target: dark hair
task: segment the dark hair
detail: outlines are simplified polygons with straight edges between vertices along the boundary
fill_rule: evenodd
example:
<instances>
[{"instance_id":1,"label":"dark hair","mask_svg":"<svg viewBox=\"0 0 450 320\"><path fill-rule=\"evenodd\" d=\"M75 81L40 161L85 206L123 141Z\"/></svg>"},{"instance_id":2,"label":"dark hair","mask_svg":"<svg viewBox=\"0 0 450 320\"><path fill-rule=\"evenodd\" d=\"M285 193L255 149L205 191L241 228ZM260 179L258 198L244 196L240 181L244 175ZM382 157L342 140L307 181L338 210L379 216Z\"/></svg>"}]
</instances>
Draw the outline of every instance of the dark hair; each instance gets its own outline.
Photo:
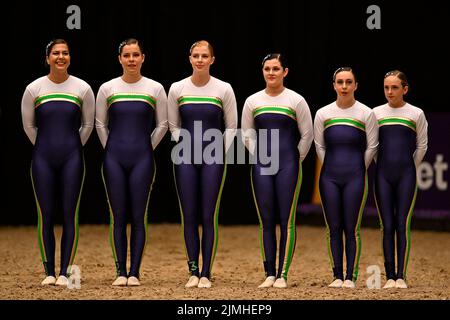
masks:
<instances>
[{"instance_id":1,"label":"dark hair","mask_svg":"<svg viewBox=\"0 0 450 320\"><path fill-rule=\"evenodd\" d=\"M62 39L52 39L46 46L45 53L47 58L49 56L54 45L59 44L64 44L70 49L68 44L66 40Z\"/></svg>"},{"instance_id":2,"label":"dark hair","mask_svg":"<svg viewBox=\"0 0 450 320\"><path fill-rule=\"evenodd\" d=\"M269 60L276 59L280 62L280 64L284 70L287 66L287 62L285 57L279 53L272 53L265 56L262 61L262 66L264 67L265 62Z\"/></svg>"},{"instance_id":3,"label":"dark hair","mask_svg":"<svg viewBox=\"0 0 450 320\"><path fill-rule=\"evenodd\" d=\"M204 40L200 40L193 43L190 48L189 53L191 56L193 49L197 46L207 46L209 51L210 51L211 56L214 57L214 50L212 46L208 41Z\"/></svg>"},{"instance_id":4,"label":"dark hair","mask_svg":"<svg viewBox=\"0 0 450 320\"><path fill-rule=\"evenodd\" d=\"M384 78L386 78L389 76L395 76L401 80L401 83L402 87L409 86L406 75L401 71L397 70L392 70L394 71L390 71L385 74Z\"/></svg>"},{"instance_id":5,"label":"dark hair","mask_svg":"<svg viewBox=\"0 0 450 320\"><path fill-rule=\"evenodd\" d=\"M346 72L351 72L353 74L355 81L356 82L357 82L357 78L355 73L351 67L340 67L337 69L336 70L333 75L333 82L335 82L337 74L341 72L348 71Z\"/></svg>"},{"instance_id":6,"label":"dark hair","mask_svg":"<svg viewBox=\"0 0 450 320\"><path fill-rule=\"evenodd\" d=\"M119 44L118 51L119 55L121 55L123 50L123 47L126 45L137 44L142 54L143 52L143 47L142 45L137 39L133 38L129 38L123 41Z\"/></svg>"}]
</instances>

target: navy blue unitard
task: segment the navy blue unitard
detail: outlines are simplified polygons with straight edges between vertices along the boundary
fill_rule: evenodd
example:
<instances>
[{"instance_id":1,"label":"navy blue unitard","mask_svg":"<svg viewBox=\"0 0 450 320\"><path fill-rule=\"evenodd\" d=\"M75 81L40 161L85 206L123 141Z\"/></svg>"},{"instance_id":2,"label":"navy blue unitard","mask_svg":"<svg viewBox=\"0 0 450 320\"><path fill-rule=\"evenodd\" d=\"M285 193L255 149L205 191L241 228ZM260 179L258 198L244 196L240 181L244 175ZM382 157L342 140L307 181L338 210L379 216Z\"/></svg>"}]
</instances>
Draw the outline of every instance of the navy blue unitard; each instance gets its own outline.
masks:
<instances>
[{"instance_id":1,"label":"navy blue unitard","mask_svg":"<svg viewBox=\"0 0 450 320\"><path fill-rule=\"evenodd\" d=\"M296 213L302 178L302 161L305 157L311 145L313 138L313 129L310 111L305 99L293 91L285 88L282 93L274 97L267 95L264 90L258 92L248 98L244 105L242 120L242 127L246 144L251 152L256 152L256 163L252 166L251 177L253 194L260 223L260 247L266 276L274 276L287 280L288 273L294 254L296 242ZM276 241L276 226L277 216L280 221L280 233L278 273L276 269L277 246ZM255 141L249 142L252 138L249 129L256 129ZM272 163L266 163L265 154L272 159ZM256 146L255 151L250 147L253 142ZM271 173L271 166L275 170ZM276 136L271 134L276 132Z\"/></svg>"},{"instance_id":2,"label":"navy blue unitard","mask_svg":"<svg viewBox=\"0 0 450 320\"><path fill-rule=\"evenodd\" d=\"M422 110L409 104L403 106L399 108L393 108L386 104L373 109L379 123L379 147L377 156L375 180L375 197L380 219L383 238L383 250L386 275L387 279L406 279L406 273L411 243L410 227L417 191L416 167L422 160L427 148L427 123ZM395 262L396 242L397 244L397 272Z\"/></svg>"},{"instance_id":3,"label":"navy blue unitard","mask_svg":"<svg viewBox=\"0 0 450 320\"><path fill-rule=\"evenodd\" d=\"M218 219L222 191L226 175L225 152L224 143L221 134L219 144L221 156L217 155L220 161L208 162L203 157L203 153L210 143L203 138L204 133L210 129L216 130L222 134L227 129L236 129L237 113L234 94L230 85L212 77L204 87L197 87L187 78L173 84L170 89L168 97L168 108L169 124L173 135L179 143L190 145L190 157L185 154L183 149L179 156L185 160L174 159L174 174L180 208L189 273L193 275L210 278L212 267L218 244ZM202 224L202 237L201 241L202 263L201 272L199 266L200 246L199 225ZM196 143L201 148L195 149Z\"/></svg>"},{"instance_id":4,"label":"navy blue unitard","mask_svg":"<svg viewBox=\"0 0 450 320\"><path fill-rule=\"evenodd\" d=\"M125 83L121 78L114 79L101 86L97 99L97 105L96 126L100 139L105 146L105 154L102 172L110 209L110 241L113 251L116 267L117 276L133 276L138 278L147 238L147 212L150 194L155 175L155 168L153 150L167 130L166 119L166 96L163 88L159 83L144 77L134 84ZM127 274L127 212L130 212L131 220L130 261L130 270ZM150 133L160 130L158 137Z\"/></svg>"},{"instance_id":5,"label":"navy blue unitard","mask_svg":"<svg viewBox=\"0 0 450 320\"><path fill-rule=\"evenodd\" d=\"M55 276L55 238L53 229L56 206L60 203L63 214L63 230L61 242L60 275L67 276L71 273L70 267L73 263L78 243L78 212L85 171L84 164L82 146L88 138L92 130L94 117L94 95L89 86L83 81L70 75L66 81L60 84L53 83L46 77L39 78L27 87L22 102L22 111L24 127L29 138L34 144L31 168L31 176L38 212L38 241L46 276Z\"/></svg>"},{"instance_id":6,"label":"navy blue unitard","mask_svg":"<svg viewBox=\"0 0 450 320\"><path fill-rule=\"evenodd\" d=\"M359 260L361 251L360 224L367 196L368 190L366 169L370 163L376 150L377 140L377 127L376 120L370 108L356 101L353 106L346 109L341 109L334 103L322 108L317 112L314 125L315 129L315 138L317 153L323 164L321 170L319 181L319 189L327 230L328 250L333 271L334 278L344 280L343 267L343 244L342 235L345 234L345 253L347 262L345 280L357 281Z\"/></svg>"}]
</instances>

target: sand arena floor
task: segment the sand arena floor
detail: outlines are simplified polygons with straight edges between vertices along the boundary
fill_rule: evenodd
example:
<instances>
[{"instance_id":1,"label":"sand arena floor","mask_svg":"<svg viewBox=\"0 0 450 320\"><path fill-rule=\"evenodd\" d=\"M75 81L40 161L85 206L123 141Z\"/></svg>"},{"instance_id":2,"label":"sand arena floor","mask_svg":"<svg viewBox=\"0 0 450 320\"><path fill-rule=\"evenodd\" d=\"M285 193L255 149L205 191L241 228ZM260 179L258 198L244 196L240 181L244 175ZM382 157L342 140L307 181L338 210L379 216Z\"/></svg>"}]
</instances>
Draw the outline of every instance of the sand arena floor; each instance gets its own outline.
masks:
<instances>
[{"instance_id":1,"label":"sand arena floor","mask_svg":"<svg viewBox=\"0 0 450 320\"><path fill-rule=\"evenodd\" d=\"M131 299L142 300L210 300L214 299L253 300L303 300L368 299L373 300L450 299L450 233L412 230L412 246L408 271L409 288L405 290L368 289L366 281L372 274L367 272L368 266L377 265L381 270L381 285L385 282L379 229L361 228L362 248L357 289L331 289L326 286L333 279L326 249L325 228L299 225L296 251L289 273L289 289L258 289L257 287L264 279L258 239L258 226L220 226L219 245L213 268L213 286L209 289L185 289L184 285L188 277L180 226L176 224L149 224L149 239L142 264L140 287L111 287L115 272L111 250L108 240L108 225L81 225L78 247L75 263L81 270L81 288L44 287L39 284L44 276L38 247L36 227L0 227L0 300L16 299L39 300L96 300ZM58 242L61 234L61 228L57 226L55 231ZM58 251L55 260L59 261Z\"/></svg>"}]
</instances>

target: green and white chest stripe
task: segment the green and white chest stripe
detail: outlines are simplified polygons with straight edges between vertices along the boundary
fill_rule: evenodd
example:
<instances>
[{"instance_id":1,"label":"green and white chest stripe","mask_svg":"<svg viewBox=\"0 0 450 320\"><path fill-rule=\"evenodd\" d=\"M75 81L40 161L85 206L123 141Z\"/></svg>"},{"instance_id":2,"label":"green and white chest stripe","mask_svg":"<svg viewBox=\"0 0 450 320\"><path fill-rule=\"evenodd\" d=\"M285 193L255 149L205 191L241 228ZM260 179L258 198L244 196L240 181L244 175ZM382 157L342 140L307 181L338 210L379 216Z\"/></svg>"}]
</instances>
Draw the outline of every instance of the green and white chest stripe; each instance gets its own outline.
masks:
<instances>
[{"instance_id":1,"label":"green and white chest stripe","mask_svg":"<svg viewBox=\"0 0 450 320\"><path fill-rule=\"evenodd\" d=\"M331 118L324 121L324 129L326 129L332 126L339 125L344 125L354 127L360 130L364 131L366 130L365 125L365 123L357 119L351 118Z\"/></svg>"},{"instance_id":2,"label":"green and white chest stripe","mask_svg":"<svg viewBox=\"0 0 450 320\"><path fill-rule=\"evenodd\" d=\"M124 101L131 102L135 101L138 102L143 102L147 104L153 108L154 109L156 109L157 102L156 98L148 94L138 93L115 93L107 98L107 106L109 107L113 104L117 102L126 102Z\"/></svg>"},{"instance_id":3,"label":"green and white chest stripe","mask_svg":"<svg viewBox=\"0 0 450 320\"><path fill-rule=\"evenodd\" d=\"M78 96L66 93L49 93L37 97L34 101L34 107L37 108L41 105L48 102L55 101L63 101L70 102L80 107L82 106L82 99Z\"/></svg>"},{"instance_id":4,"label":"green and white chest stripe","mask_svg":"<svg viewBox=\"0 0 450 320\"><path fill-rule=\"evenodd\" d=\"M385 118L378 119L378 124L380 127L388 125L398 125L405 126L411 129L415 132L416 132L416 123L415 121L408 118L402 117L383 117Z\"/></svg>"},{"instance_id":5,"label":"green and white chest stripe","mask_svg":"<svg viewBox=\"0 0 450 320\"><path fill-rule=\"evenodd\" d=\"M177 99L178 106L181 107L185 105L200 104L209 104L214 105L220 108L221 109L223 109L223 102L220 98L216 97L202 96L182 96Z\"/></svg>"},{"instance_id":6,"label":"green and white chest stripe","mask_svg":"<svg viewBox=\"0 0 450 320\"><path fill-rule=\"evenodd\" d=\"M265 106L260 106L255 108L252 113L254 118L262 114L269 114L267 113L274 114L279 114L287 116L296 121L297 120L296 115L296 113L294 109L288 106L276 105L263 105Z\"/></svg>"}]
</instances>

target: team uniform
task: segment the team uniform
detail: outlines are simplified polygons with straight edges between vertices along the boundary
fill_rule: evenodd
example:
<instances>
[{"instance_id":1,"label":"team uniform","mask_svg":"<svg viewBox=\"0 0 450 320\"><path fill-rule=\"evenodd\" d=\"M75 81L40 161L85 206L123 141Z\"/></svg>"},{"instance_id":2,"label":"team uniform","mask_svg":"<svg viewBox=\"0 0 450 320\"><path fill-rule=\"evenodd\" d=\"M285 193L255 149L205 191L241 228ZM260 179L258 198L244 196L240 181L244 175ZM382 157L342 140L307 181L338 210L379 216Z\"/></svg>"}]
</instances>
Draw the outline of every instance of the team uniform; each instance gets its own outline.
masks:
<instances>
[{"instance_id":1,"label":"team uniform","mask_svg":"<svg viewBox=\"0 0 450 320\"><path fill-rule=\"evenodd\" d=\"M76 252L79 232L78 225L78 214L80 198L83 185L85 169L82 147L86 142L93 128L95 109L95 99L91 88L86 82L73 76L69 76L67 80L58 84L51 81L47 76L42 76L27 86L23 95L21 108L24 129L28 137L34 145L32 156L31 173L31 178L37 206L38 216L38 241L45 272L47 276L55 276L55 238L53 230L56 197L60 195L63 214L63 230L61 242L61 263L60 276L66 276L71 273L68 269L73 263Z\"/></svg>"},{"instance_id":2,"label":"team uniform","mask_svg":"<svg viewBox=\"0 0 450 320\"><path fill-rule=\"evenodd\" d=\"M264 268L266 276L275 276L287 280L287 276L294 253L296 241L296 213L302 178L302 162L306 156L313 140L313 128L311 114L306 100L300 95L286 87L282 93L274 97L268 95L262 90L248 97L245 102L242 117L242 125L244 141L250 152L256 156L256 162L252 167L251 176L253 195L260 223L260 231L259 236ZM279 165L278 170L275 174L268 174L263 171L270 165L261 160L258 150L262 148L267 148L267 154L273 155L278 152ZM276 255L277 251L276 236L276 222L277 212L280 218L280 235L278 272L276 272ZM272 141L271 131L279 131L279 141ZM260 137L261 133L267 133L267 140ZM256 129L256 135L251 129ZM267 145L261 145L266 141Z\"/></svg>"},{"instance_id":3,"label":"team uniform","mask_svg":"<svg viewBox=\"0 0 450 320\"><path fill-rule=\"evenodd\" d=\"M218 242L218 218L221 196L226 174L226 166L224 158L217 162L209 163L199 154L195 155L195 145L200 145L201 155L210 142L202 135L209 129L220 130L224 136L224 152L232 142L237 124L237 110L235 97L231 85L212 76L206 85L198 87L193 84L190 77L172 84L168 96L168 113L170 130L174 139L180 143L186 143L183 139L188 139L179 133L181 129L190 133L191 156L181 163L174 163L174 174L181 213L189 272L193 276L210 278L211 271ZM198 261L200 252L199 223L200 218L202 222L202 239L201 243L202 261L202 269L200 274ZM202 130L196 129L200 123Z\"/></svg>"},{"instance_id":4,"label":"team uniform","mask_svg":"<svg viewBox=\"0 0 450 320\"><path fill-rule=\"evenodd\" d=\"M377 150L378 140L378 126L372 110L357 100L354 105L345 109L339 108L334 102L318 110L314 122L314 137L317 154L322 164L319 182L319 188L327 231L328 250L335 279L344 279L343 272L343 246L342 235L345 234L345 250L347 263L345 280L357 281L361 245L360 234L360 225L368 190L366 171Z\"/></svg>"},{"instance_id":5,"label":"team uniform","mask_svg":"<svg viewBox=\"0 0 450 320\"><path fill-rule=\"evenodd\" d=\"M103 84L99 90L96 103L96 127L101 142L105 149L104 162L102 168L102 173L110 209L110 241L116 265L117 276L133 276L139 279L139 272L147 237L147 209L155 172L153 151L166 133L167 129L167 97L163 87L160 83L145 77L134 83L127 83L119 77ZM131 263L129 275L126 268L127 254L126 214L128 207L131 213Z\"/></svg>"},{"instance_id":6,"label":"team uniform","mask_svg":"<svg viewBox=\"0 0 450 320\"><path fill-rule=\"evenodd\" d=\"M421 162L427 150L427 121L422 110L407 103L399 108L392 108L387 103L373 109L379 125L379 146L376 160L375 191L375 197L380 219L383 241L383 249L387 279L406 279L406 272L410 248L410 225L417 192L416 168ZM397 273L395 267L395 235L397 242Z\"/></svg>"}]
</instances>

